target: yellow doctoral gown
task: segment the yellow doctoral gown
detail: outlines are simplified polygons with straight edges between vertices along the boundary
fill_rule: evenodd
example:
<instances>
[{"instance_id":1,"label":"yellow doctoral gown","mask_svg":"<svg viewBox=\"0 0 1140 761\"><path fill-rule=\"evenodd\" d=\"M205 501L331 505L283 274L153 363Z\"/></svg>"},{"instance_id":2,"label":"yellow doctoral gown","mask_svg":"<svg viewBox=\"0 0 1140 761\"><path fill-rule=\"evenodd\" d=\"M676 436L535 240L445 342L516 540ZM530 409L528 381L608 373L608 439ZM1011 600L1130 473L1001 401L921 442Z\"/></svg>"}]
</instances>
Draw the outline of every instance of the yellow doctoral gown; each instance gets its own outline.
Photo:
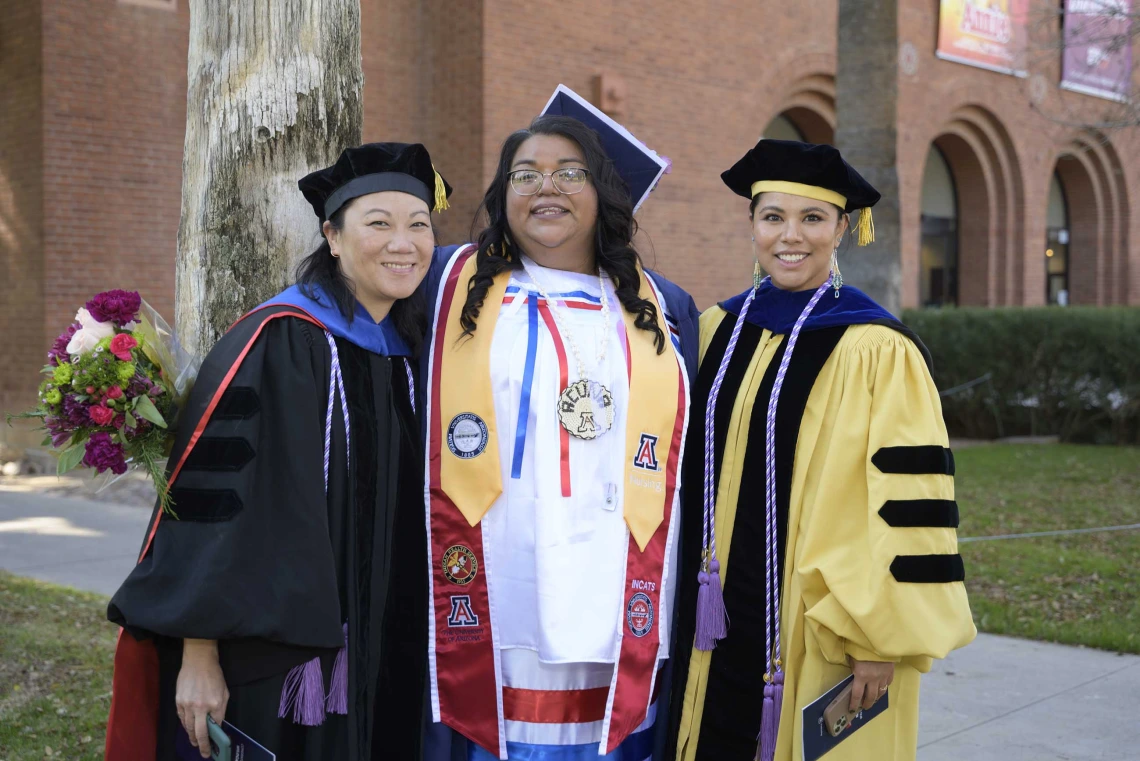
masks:
<instances>
[{"instance_id":1,"label":"yellow doctoral gown","mask_svg":"<svg viewBox=\"0 0 1140 761\"><path fill-rule=\"evenodd\" d=\"M776 461L781 577L782 652L785 681L775 761L801 760L802 709L851 673L847 657L896 663L888 709L829 753L826 761L915 759L920 673L975 637L957 546L952 457L938 396L922 351L904 326L887 318L868 323L828 326L800 333L777 409ZM677 761L751 761L760 727L764 665L764 416L786 337L746 321L725 378L716 409L716 544L729 624L728 635L711 653L692 649L697 565L700 557L702 446L690 446L686 472L685 537L678 647L672 716ZM695 440L703 442L704 417L711 381L722 358L736 317L717 305L701 317L701 369L693 395Z\"/></svg>"}]
</instances>

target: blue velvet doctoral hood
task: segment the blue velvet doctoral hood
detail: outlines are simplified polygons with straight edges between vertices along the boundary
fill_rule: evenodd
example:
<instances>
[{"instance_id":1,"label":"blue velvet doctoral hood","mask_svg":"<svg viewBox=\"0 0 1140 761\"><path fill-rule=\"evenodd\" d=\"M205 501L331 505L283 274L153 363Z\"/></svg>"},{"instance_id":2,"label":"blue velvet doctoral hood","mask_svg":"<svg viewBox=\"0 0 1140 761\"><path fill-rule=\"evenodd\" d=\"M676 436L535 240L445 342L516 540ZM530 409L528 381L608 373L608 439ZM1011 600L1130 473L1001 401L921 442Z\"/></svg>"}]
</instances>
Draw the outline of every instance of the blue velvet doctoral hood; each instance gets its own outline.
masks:
<instances>
[{"instance_id":1,"label":"blue velvet doctoral hood","mask_svg":"<svg viewBox=\"0 0 1140 761\"><path fill-rule=\"evenodd\" d=\"M833 289L826 291L805 322L803 330L812 330L838 326L865 324L897 324L896 318L860 290L849 285L843 285L836 299ZM747 322L777 334L789 334L804 308L814 294L814 290L798 291L788 291L778 288L767 279L762 282L745 318ZM748 290L721 303L723 310L737 317L749 292Z\"/></svg>"},{"instance_id":2,"label":"blue velvet doctoral hood","mask_svg":"<svg viewBox=\"0 0 1140 761\"><path fill-rule=\"evenodd\" d=\"M346 340L368 351L385 356L411 356L411 350L398 332L390 316L377 323L360 303L356 302L354 318L351 322L344 316L331 298L317 286L312 286L311 292L319 298L313 299L303 293L299 285L293 285L265 303L261 307L286 305L296 307L322 322L333 335Z\"/></svg>"}]
</instances>

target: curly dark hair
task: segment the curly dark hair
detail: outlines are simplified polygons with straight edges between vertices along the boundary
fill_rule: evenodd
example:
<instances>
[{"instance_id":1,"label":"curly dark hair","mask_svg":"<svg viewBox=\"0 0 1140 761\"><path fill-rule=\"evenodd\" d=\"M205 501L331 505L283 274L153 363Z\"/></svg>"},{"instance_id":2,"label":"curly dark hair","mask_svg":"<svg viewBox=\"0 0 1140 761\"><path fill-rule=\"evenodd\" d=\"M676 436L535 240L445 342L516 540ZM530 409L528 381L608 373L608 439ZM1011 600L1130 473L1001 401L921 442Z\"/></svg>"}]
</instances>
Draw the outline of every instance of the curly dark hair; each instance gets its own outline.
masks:
<instances>
[{"instance_id":1,"label":"curly dark hair","mask_svg":"<svg viewBox=\"0 0 1140 761\"><path fill-rule=\"evenodd\" d=\"M641 260L631 241L637 231L629 190L606 153L595 131L576 119L560 116L540 116L526 128L512 133L503 143L497 169L476 214L472 229L472 239L477 240L476 271L470 283L460 319L464 337L472 335L487 292L495 277L507 269L523 269L516 245L510 238L506 209L506 194L510 192L508 175L516 153L523 142L534 135L552 135L569 139L581 147L598 197L598 214L595 229L595 257L597 263L612 279L617 297L626 311L635 316L635 327L652 333L659 354L665 351L665 337L659 323L656 304L639 296L640 283L637 268ZM485 222L485 227L476 234L480 222Z\"/></svg>"},{"instance_id":2,"label":"curly dark hair","mask_svg":"<svg viewBox=\"0 0 1140 761\"><path fill-rule=\"evenodd\" d=\"M322 234L322 240L317 249L300 262L295 273L295 282L306 297L317 300L317 286L330 296L338 309L350 324L355 318L356 298L354 286L341 269L338 261L332 254L330 246ZM414 356L418 356L427 327L426 300L421 288L408 298L393 302L389 315L398 333L404 340ZM328 220L332 228L339 231L343 228L345 213L355 199L337 210Z\"/></svg>"}]
</instances>

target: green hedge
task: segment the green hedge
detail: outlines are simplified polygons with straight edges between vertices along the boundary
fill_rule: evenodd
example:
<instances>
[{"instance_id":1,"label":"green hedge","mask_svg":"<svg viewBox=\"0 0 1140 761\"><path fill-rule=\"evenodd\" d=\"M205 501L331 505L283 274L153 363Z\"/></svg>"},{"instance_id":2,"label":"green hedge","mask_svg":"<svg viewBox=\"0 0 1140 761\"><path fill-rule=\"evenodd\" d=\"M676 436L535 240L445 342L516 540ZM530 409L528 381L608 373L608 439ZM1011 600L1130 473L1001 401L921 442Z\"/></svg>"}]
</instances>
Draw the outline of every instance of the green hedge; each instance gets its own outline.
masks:
<instances>
[{"instance_id":1,"label":"green hedge","mask_svg":"<svg viewBox=\"0 0 1140 761\"><path fill-rule=\"evenodd\" d=\"M1066 441L1124 444L1140 444L1140 308L1051 307L990 309L966 308L911 310L904 313L903 321L917 332L933 354L935 382L943 393L989 375L988 380L941 397L946 421L952 436L987 438L1020 435L1055 435Z\"/></svg>"}]
</instances>

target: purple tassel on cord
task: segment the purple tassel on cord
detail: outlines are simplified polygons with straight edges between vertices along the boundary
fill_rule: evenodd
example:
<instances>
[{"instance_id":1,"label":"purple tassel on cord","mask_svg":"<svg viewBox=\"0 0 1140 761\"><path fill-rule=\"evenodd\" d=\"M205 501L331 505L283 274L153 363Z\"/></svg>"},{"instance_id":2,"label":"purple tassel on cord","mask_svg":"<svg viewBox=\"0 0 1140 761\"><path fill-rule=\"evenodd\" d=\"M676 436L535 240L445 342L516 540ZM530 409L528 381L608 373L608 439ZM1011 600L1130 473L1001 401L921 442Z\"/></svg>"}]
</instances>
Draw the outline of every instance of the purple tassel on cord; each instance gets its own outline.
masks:
<instances>
[{"instance_id":1,"label":"purple tassel on cord","mask_svg":"<svg viewBox=\"0 0 1140 761\"><path fill-rule=\"evenodd\" d=\"M719 561L714 558L709 562L708 571L699 571L698 578L700 586L698 591L696 633L695 645L698 650L709 651L714 649L717 641L727 636L727 612L724 605L722 588L719 574L720 566Z\"/></svg>"},{"instance_id":2,"label":"purple tassel on cord","mask_svg":"<svg viewBox=\"0 0 1140 761\"><path fill-rule=\"evenodd\" d=\"M783 694L783 686L784 676L782 671L777 671L772 682L765 685L762 712L762 722L759 740L759 750L757 761L773 761L776 748L776 742L779 728Z\"/></svg>"},{"instance_id":3,"label":"purple tassel on cord","mask_svg":"<svg viewBox=\"0 0 1140 761\"><path fill-rule=\"evenodd\" d=\"M326 708L329 713L343 715L347 715L347 693L348 689L347 668L347 622L343 627L345 644L338 652L335 659L326 704Z\"/></svg>"},{"instance_id":4,"label":"purple tassel on cord","mask_svg":"<svg viewBox=\"0 0 1140 761\"><path fill-rule=\"evenodd\" d=\"M324 686L320 658L317 657L290 670L286 677L282 690L278 716L282 718L291 718L294 723L306 726L319 726L325 721Z\"/></svg>"}]
</instances>

